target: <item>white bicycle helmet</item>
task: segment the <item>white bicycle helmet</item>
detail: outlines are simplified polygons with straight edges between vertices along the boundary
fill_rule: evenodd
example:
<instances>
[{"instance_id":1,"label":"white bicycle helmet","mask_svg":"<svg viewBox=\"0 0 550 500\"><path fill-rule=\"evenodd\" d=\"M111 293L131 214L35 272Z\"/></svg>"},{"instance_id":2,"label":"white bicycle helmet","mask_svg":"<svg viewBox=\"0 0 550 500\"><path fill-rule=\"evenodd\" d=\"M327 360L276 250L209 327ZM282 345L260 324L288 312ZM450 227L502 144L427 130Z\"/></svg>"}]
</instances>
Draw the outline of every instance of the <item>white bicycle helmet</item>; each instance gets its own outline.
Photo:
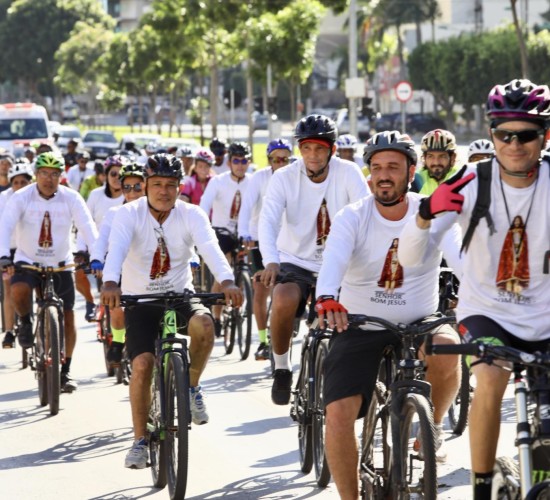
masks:
<instances>
[{"instance_id":1,"label":"white bicycle helmet","mask_svg":"<svg viewBox=\"0 0 550 500\"><path fill-rule=\"evenodd\" d=\"M358 142L356 137L354 135L348 134L343 134L338 137L336 141L337 149L351 149L355 150Z\"/></svg>"},{"instance_id":2,"label":"white bicycle helmet","mask_svg":"<svg viewBox=\"0 0 550 500\"><path fill-rule=\"evenodd\" d=\"M468 154L468 162L471 157L478 154L489 155L494 154L494 147L493 143L489 140L485 139L479 139L474 141L469 145Z\"/></svg>"},{"instance_id":3,"label":"white bicycle helmet","mask_svg":"<svg viewBox=\"0 0 550 500\"><path fill-rule=\"evenodd\" d=\"M19 175L26 175L31 181L34 174L32 166L26 158L20 158L8 171L8 180L11 184L12 179Z\"/></svg>"}]
</instances>

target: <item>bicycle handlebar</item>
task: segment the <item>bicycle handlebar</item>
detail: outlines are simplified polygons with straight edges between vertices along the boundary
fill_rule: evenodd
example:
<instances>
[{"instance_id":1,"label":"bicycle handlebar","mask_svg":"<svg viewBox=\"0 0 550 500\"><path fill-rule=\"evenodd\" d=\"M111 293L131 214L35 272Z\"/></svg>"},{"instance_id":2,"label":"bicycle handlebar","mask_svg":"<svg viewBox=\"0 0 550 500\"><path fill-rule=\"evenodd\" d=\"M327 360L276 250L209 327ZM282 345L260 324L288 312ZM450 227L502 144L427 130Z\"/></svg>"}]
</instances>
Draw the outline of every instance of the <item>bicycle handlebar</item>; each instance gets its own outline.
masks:
<instances>
[{"instance_id":1,"label":"bicycle handlebar","mask_svg":"<svg viewBox=\"0 0 550 500\"><path fill-rule=\"evenodd\" d=\"M64 264L58 267L48 266L33 264L27 264L15 263L14 266L16 271L24 269L43 273L44 272L54 272L52 273L61 272L70 269L75 268L75 264Z\"/></svg>"},{"instance_id":2,"label":"bicycle handlebar","mask_svg":"<svg viewBox=\"0 0 550 500\"><path fill-rule=\"evenodd\" d=\"M380 326L387 330L400 335L410 335L417 336L424 335L432 331L439 326L446 324L450 324L456 321L454 317L446 316L420 323L414 324L393 323L385 319L377 317L358 314L348 314L348 324L352 327L358 327L370 324Z\"/></svg>"},{"instance_id":3,"label":"bicycle handlebar","mask_svg":"<svg viewBox=\"0 0 550 500\"><path fill-rule=\"evenodd\" d=\"M174 292L136 295L121 295L120 300L122 306L134 305L141 301L159 300L163 300L167 302L188 302L192 299L199 299L204 305L221 305L225 303L225 295L222 293L195 293L187 290L182 293Z\"/></svg>"}]
</instances>

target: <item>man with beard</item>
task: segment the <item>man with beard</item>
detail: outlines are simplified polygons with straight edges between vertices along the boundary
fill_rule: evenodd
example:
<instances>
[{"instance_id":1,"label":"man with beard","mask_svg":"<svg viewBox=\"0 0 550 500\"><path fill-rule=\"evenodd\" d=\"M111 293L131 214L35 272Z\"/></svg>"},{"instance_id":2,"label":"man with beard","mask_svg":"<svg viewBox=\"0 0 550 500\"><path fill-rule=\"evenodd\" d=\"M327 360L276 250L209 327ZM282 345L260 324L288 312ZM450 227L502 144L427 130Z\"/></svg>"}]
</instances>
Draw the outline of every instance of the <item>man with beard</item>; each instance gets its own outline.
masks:
<instances>
[{"instance_id":1,"label":"man with beard","mask_svg":"<svg viewBox=\"0 0 550 500\"><path fill-rule=\"evenodd\" d=\"M404 269L393 256L400 245L400 234L407 221L414 218L422 196L408 190L414 178L417 159L414 143L409 136L395 131L385 131L375 135L366 143L363 160L370 169L372 195L342 208L333 220L317 282L317 309L321 326L326 321L334 331L329 352L324 365L324 402L326 406L326 457L341 499L354 500L358 499L358 453L355 432L355 421L367 413L385 347L396 343L395 336L385 330L348 328L347 313L364 314L384 318L392 322L409 324L434 314L438 306L439 263L443 249L450 263L457 265L458 251L455 246L461 235L456 225L442 238L433 240L421 266ZM460 375L458 356L427 356L426 361L426 380L432 384L437 461L446 460L442 422L458 390ZM434 343L459 344L459 337L450 325L438 328ZM423 340L416 345L419 358L424 359ZM442 221L433 222L438 228Z\"/></svg>"},{"instance_id":2,"label":"man with beard","mask_svg":"<svg viewBox=\"0 0 550 500\"><path fill-rule=\"evenodd\" d=\"M449 131L440 129L436 129L425 134L421 142L422 158L424 166L419 173L422 180L422 187L419 193L427 195L432 194L439 185L454 175L458 170L458 166L455 166L457 146L455 136Z\"/></svg>"}]
</instances>

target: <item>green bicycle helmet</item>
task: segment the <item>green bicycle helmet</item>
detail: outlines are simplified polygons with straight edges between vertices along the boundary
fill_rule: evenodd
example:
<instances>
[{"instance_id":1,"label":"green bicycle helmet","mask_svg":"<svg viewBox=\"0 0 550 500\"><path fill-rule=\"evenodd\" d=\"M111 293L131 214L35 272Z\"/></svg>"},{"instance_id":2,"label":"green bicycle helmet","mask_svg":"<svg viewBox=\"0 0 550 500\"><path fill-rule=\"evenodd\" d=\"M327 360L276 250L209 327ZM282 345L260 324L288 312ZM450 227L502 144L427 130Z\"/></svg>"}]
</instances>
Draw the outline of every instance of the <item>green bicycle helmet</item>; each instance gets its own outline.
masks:
<instances>
[{"instance_id":1,"label":"green bicycle helmet","mask_svg":"<svg viewBox=\"0 0 550 500\"><path fill-rule=\"evenodd\" d=\"M64 171L65 165L65 161L61 153L49 152L44 152L37 156L35 167L36 169L43 168L52 168Z\"/></svg>"},{"instance_id":2,"label":"green bicycle helmet","mask_svg":"<svg viewBox=\"0 0 550 500\"><path fill-rule=\"evenodd\" d=\"M143 181L145 178L145 171L143 167L135 163L129 163L131 164L124 165L119 172L120 179L121 183L125 178L130 177L140 177Z\"/></svg>"}]
</instances>

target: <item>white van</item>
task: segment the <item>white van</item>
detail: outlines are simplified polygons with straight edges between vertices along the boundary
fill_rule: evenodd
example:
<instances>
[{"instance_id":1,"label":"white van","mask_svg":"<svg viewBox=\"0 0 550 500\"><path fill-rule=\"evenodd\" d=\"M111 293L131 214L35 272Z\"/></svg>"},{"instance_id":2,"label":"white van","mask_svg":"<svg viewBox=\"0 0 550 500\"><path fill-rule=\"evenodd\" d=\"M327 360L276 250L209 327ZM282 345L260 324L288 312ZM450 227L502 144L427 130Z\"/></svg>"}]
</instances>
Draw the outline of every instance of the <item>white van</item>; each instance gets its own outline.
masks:
<instances>
[{"instance_id":1,"label":"white van","mask_svg":"<svg viewBox=\"0 0 550 500\"><path fill-rule=\"evenodd\" d=\"M0 104L0 148L3 148L13 153L32 143L47 143L51 144L48 127L48 116L44 107L33 103L10 103L6 104Z\"/></svg>"}]
</instances>

